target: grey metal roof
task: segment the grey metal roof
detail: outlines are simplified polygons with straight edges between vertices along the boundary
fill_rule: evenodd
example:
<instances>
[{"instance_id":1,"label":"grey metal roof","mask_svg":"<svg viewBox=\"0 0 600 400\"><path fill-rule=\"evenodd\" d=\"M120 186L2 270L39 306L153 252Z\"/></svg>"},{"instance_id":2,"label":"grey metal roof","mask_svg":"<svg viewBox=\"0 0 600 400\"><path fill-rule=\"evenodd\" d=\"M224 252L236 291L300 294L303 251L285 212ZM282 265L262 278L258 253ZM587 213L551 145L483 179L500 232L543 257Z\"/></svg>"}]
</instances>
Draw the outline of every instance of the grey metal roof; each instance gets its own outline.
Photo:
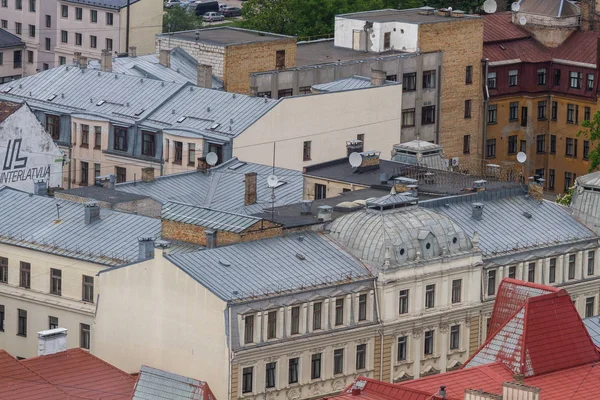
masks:
<instances>
[{"instance_id":1,"label":"grey metal roof","mask_svg":"<svg viewBox=\"0 0 600 400\"><path fill-rule=\"evenodd\" d=\"M140 373L134 389L132 400L158 400L162 399L175 400L202 400L204 397L205 382L146 366L141 366Z\"/></svg>"},{"instance_id":2,"label":"grey metal roof","mask_svg":"<svg viewBox=\"0 0 600 400\"><path fill-rule=\"evenodd\" d=\"M592 340L596 346L600 347L600 316L594 316L587 318L583 319L583 322Z\"/></svg>"},{"instance_id":3,"label":"grey metal roof","mask_svg":"<svg viewBox=\"0 0 600 400\"><path fill-rule=\"evenodd\" d=\"M579 7L567 0L521 0L519 13L525 13L541 15L553 17L564 17L577 16L581 14Z\"/></svg>"},{"instance_id":4,"label":"grey metal roof","mask_svg":"<svg viewBox=\"0 0 600 400\"><path fill-rule=\"evenodd\" d=\"M162 219L191 224L217 230L238 233L242 232L257 223L261 221L261 218L228 212L215 210L197 206L174 202L166 202L162 208Z\"/></svg>"},{"instance_id":5,"label":"grey metal roof","mask_svg":"<svg viewBox=\"0 0 600 400\"><path fill-rule=\"evenodd\" d=\"M196 30L182 31L171 33L165 33L157 35L157 39L166 39L170 37L181 40L186 40L194 42L206 43L218 46L225 46L260 42L295 39L295 37L276 34L272 33L232 27L224 26L220 27L215 27Z\"/></svg>"},{"instance_id":6,"label":"grey metal roof","mask_svg":"<svg viewBox=\"0 0 600 400\"><path fill-rule=\"evenodd\" d=\"M452 22L456 20L455 18L441 15L435 12L431 14L422 14L420 8L413 8L411 9L400 10L394 9L385 9L337 15L336 18L357 19L355 20L369 21L378 23L395 22L422 24L444 22ZM476 18L480 18L480 16L473 14L466 14L461 18L469 19Z\"/></svg>"},{"instance_id":7,"label":"grey metal roof","mask_svg":"<svg viewBox=\"0 0 600 400\"><path fill-rule=\"evenodd\" d=\"M579 177L576 179L576 183L582 186L584 186L595 187L600 188L600 171L596 171Z\"/></svg>"},{"instance_id":8,"label":"grey metal roof","mask_svg":"<svg viewBox=\"0 0 600 400\"><path fill-rule=\"evenodd\" d=\"M119 9L127 7L128 0L62 0L71 3L100 7L105 8L115 9ZM130 0L130 4L133 4L141 0Z\"/></svg>"},{"instance_id":9,"label":"grey metal roof","mask_svg":"<svg viewBox=\"0 0 600 400\"><path fill-rule=\"evenodd\" d=\"M570 215L567 208L546 200L539 202L528 197L522 188L492 192L481 192L474 195L456 196L420 202L420 206L434 208L440 213L450 218L470 236L476 231L479 235L479 245L485 256L490 257L527 249L596 237L594 233ZM472 218L472 205L476 201L484 204L483 217L480 221Z\"/></svg>"},{"instance_id":10,"label":"grey metal roof","mask_svg":"<svg viewBox=\"0 0 600 400\"><path fill-rule=\"evenodd\" d=\"M314 232L305 233L248 242L191 253L176 255L168 255L167 258L201 284L224 300L238 300L254 297L259 297L303 290L313 287L346 283L371 277L370 273L361 262L322 234Z\"/></svg>"},{"instance_id":11,"label":"grey metal roof","mask_svg":"<svg viewBox=\"0 0 600 400\"><path fill-rule=\"evenodd\" d=\"M371 79L367 77L359 76L353 76L346 78L342 79L331 82L314 85L313 84L312 88L321 92L335 92L359 89L372 87L377 85L371 85ZM393 81L386 81L385 84L388 85L396 85L400 83Z\"/></svg>"},{"instance_id":12,"label":"grey metal roof","mask_svg":"<svg viewBox=\"0 0 600 400\"><path fill-rule=\"evenodd\" d=\"M100 202L104 202L112 204L116 204L125 202L129 202L149 198L149 196L146 196L103 188L98 186L87 186L61 191L60 194L64 194L86 198L95 200Z\"/></svg>"},{"instance_id":13,"label":"grey metal roof","mask_svg":"<svg viewBox=\"0 0 600 400\"><path fill-rule=\"evenodd\" d=\"M0 29L0 48L7 48L12 47L23 46L25 45L20 38L20 37L14 35L3 29Z\"/></svg>"},{"instance_id":14,"label":"grey metal roof","mask_svg":"<svg viewBox=\"0 0 600 400\"><path fill-rule=\"evenodd\" d=\"M204 173L196 171L177 174L156 178L154 182L125 183L116 185L115 190L149 196L164 204L171 201L218 210L250 215L261 212L272 205L271 189L267 185L266 180L273 172L273 167L265 165L252 163L246 163L234 158ZM303 186L303 177L301 172L282 168L275 168L274 172L282 185L274 189L275 197L275 206L298 203L302 200ZM244 205L245 182L244 184L245 173L257 172L257 203L248 206Z\"/></svg>"},{"instance_id":15,"label":"grey metal roof","mask_svg":"<svg viewBox=\"0 0 600 400\"><path fill-rule=\"evenodd\" d=\"M419 200L415 197L410 195L402 194L389 194L370 200L367 203L368 206L376 206L381 207L394 205L415 203Z\"/></svg>"},{"instance_id":16,"label":"grey metal roof","mask_svg":"<svg viewBox=\"0 0 600 400\"><path fill-rule=\"evenodd\" d=\"M84 204L58 200L50 197L36 196L3 186L0 190L0 209L5 211L0 214L0 242L12 245L24 247L52 254L79 259L105 265L113 266L132 262L138 259L139 250L138 237L159 237L162 229L160 220L142 216L101 209L100 220L87 225L84 222ZM60 220L57 219L57 206L59 207Z\"/></svg>"}]
</instances>

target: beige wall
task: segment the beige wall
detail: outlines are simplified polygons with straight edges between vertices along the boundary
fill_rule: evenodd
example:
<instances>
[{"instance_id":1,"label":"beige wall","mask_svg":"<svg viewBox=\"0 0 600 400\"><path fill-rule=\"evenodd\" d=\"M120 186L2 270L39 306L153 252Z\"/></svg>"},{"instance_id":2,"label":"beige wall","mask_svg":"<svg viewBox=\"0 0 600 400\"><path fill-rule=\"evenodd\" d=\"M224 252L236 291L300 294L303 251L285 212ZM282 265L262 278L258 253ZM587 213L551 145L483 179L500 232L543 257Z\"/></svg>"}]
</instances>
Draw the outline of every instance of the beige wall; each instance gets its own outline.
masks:
<instances>
[{"instance_id":1,"label":"beige wall","mask_svg":"<svg viewBox=\"0 0 600 400\"><path fill-rule=\"evenodd\" d=\"M27 55L25 47L12 47L8 48L4 48L0 49L0 51L3 55L3 62L0 66L0 82L4 82L2 80L3 77L14 77L17 79L22 76L25 72L24 68L27 63L26 60ZM14 68L14 51L22 51L22 65L18 68Z\"/></svg>"},{"instance_id":2,"label":"beige wall","mask_svg":"<svg viewBox=\"0 0 600 400\"><path fill-rule=\"evenodd\" d=\"M102 300L98 307L96 322L96 341L93 352L102 359L129 373L137 372L142 364L151 366L209 382L217 399L227 399L229 370L225 315L226 304L164 258L162 252L156 249L155 259L100 274L99 279L99 289Z\"/></svg>"},{"instance_id":3,"label":"beige wall","mask_svg":"<svg viewBox=\"0 0 600 400\"><path fill-rule=\"evenodd\" d=\"M204 139L197 136L192 138L172 135L163 132L163 147L164 167L163 174L166 175L188 171L197 169L197 159L203 155ZM181 164L175 163L175 142L183 142L183 151ZM195 144L195 155L193 160L190 164L190 149L189 144Z\"/></svg>"},{"instance_id":4,"label":"beige wall","mask_svg":"<svg viewBox=\"0 0 600 400\"><path fill-rule=\"evenodd\" d=\"M303 199L310 200L315 200L315 184L326 185L326 196L327 198L339 196L341 194L346 190L353 191L368 188L369 186L360 185L315 177L305 176L304 180Z\"/></svg>"},{"instance_id":5,"label":"beige wall","mask_svg":"<svg viewBox=\"0 0 600 400\"><path fill-rule=\"evenodd\" d=\"M365 134L365 150L380 150L382 159L389 159L393 145L400 142L401 110L402 89L400 84L380 87L333 93L285 98L277 105L234 140L233 155L244 161L271 164L273 159L273 145L275 141L275 163L279 167L301 170L306 166L346 157L346 141L356 139L358 134ZM303 141L311 141L311 160L303 161Z\"/></svg>"},{"instance_id":6,"label":"beige wall","mask_svg":"<svg viewBox=\"0 0 600 400\"><path fill-rule=\"evenodd\" d=\"M137 46L137 55L150 54L154 53L155 47L155 35L162 32L163 6L163 2L155 0L141 0L131 5L130 34L130 46ZM123 21L126 21L127 10L123 8L122 13ZM122 33L122 49L126 52L124 35ZM125 29L126 23L122 22L122 29Z\"/></svg>"}]
</instances>

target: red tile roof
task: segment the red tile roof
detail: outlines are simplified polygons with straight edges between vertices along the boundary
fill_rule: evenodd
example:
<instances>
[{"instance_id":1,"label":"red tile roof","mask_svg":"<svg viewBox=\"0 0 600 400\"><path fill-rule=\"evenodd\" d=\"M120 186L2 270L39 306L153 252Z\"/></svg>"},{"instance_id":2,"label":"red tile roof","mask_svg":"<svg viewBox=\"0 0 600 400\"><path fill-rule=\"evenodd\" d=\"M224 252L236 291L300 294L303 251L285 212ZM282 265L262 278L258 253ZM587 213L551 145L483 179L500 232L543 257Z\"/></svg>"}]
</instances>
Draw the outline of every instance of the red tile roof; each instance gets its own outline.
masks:
<instances>
[{"instance_id":1,"label":"red tile roof","mask_svg":"<svg viewBox=\"0 0 600 400\"><path fill-rule=\"evenodd\" d=\"M512 17L511 12L501 12L499 13L492 14L484 16L484 30L483 37L484 43L497 42L502 42L521 39L530 38L532 35L522 28L512 23Z\"/></svg>"},{"instance_id":2,"label":"red tile roof","mask_svg":"<svg viewBox=\"0 0 600 400\"><path fill-rule=\"evenodd\" d=\"M598 34L597 32L586 32L576 31L571 34L560 46L555 49L553 56L554 59L566 60L591 64L596 64L597 60Z\"/></svg>"},{"instance_id":3,"label":"red tile roof","mask_svg":"<svg viewBox=\"0 0 600 400\"><path fill-rule=\"evenodd\" d=\"M66 398L65 394L24 366L18 361L4 350L0 350L0 397L5 400L33 400L37 399L58 400L62 400Z\"/></svg>"},{"instance_id":4,"label":"red tile roof","mask_svg":"<svg viewBox=\"0 0 600 400\"><path fill-rule=\"evenodd\" d=\"M534 377L526 378L524 383L527 385L541 388L541 395L544 400L586 399L595 399L599 398L600 388L600 364L588 364L582 366Z\"/></svg>"},{"instance_id":5,"label":"red tile roof","mask_svg":"<svg viewBox=\"0 0 600 400\"><path fill-rule=\"evenodd\" d=\"M19 109L22 105L23 104L5 101L0 101L0 122L2 122Z\"/></svg>"},{"instance_id":6,"label":"red tile roof","mask_svg":"<svg viewBox=\"0 0 600 400\"><path fill-rule=\"evenodd\" d=\"M407 388L394 384L380 381L360 376L362 377L357 377L354 383L349 386L339 394L328 398L330 399L341 400L434 400L440 398L436 396L439 390L439 386L434 390L429 392L411 388ZM352 389L356 387L363 387L359 395L352 395Z\"/></svg>"},{"instance_id":7,"label":"red tile roof","mask_svg":"<svg viewBox=\"0 0 600 400\"><path fill-rule=\"evenodd\" d=\"M484 58L488 58L490 62L506 61L511 60L520 60L520 62L536 63L541 62L547 62L551 60L551 52L545 47L534 39L523 39L525 40L512 41L500 43L484 44L483 54Z\"/></svg>"}]
</instances>

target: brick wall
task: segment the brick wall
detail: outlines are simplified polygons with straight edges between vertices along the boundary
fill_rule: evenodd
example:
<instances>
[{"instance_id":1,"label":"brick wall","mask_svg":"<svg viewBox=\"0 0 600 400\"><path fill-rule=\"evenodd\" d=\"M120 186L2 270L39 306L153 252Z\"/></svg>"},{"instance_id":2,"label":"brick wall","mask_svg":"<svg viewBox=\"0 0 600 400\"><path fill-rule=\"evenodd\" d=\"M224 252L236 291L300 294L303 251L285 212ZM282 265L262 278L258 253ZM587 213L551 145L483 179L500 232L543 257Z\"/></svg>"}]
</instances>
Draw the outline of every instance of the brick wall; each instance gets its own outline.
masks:
<instances>
[{"instance_id":1,"label":"brick wall","mask_svg":"<svg viewBox=\"0 0 600 400\"><path fill-rule=\"evenodd\" d=\"M158 55L160 50L170 50L177 47L180 47L201 64L212 66L213 72L214 75L222 79L223 77L225 47L190 41L158 36L156 40L156 54Z\"/></svg>"},{"instance_id":2,"label":"brick wall","mask_svg":"<svg viewBox=\"0 0 600 400\"><path fill-rule=\"evenodd\" d=\"M419 25L418 46L422 52L442 50L443 54L441 81L440 134L440 142L447 157L458 157L462 160L467 157L481 159L482 145L482 128L481 121L482 109L481 62L483 55L483 18L469 19L456 18L451 21ZM471 135L470 156L463 155L463 135ZM464 115L465 101L470 99L472 103L471 118L465 120ZM472 84L466 84L465 73L467 66L473 66Z\"/></svg>"}]
</instances>

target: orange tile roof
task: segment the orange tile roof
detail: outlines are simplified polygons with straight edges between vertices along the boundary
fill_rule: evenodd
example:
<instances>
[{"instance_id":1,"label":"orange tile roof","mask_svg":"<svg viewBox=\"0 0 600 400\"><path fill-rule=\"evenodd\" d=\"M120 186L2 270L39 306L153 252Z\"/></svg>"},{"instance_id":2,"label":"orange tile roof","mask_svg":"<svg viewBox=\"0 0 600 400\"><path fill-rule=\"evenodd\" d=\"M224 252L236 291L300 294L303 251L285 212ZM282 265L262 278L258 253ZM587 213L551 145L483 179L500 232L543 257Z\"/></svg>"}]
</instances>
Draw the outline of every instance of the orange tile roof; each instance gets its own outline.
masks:
<instances>
[{"instance_id":1,"label":"orange tile roof","mask_svg":"<svg viewBox=\"0 0 600 400\"><path fill-rule=\"evenodd\" d=\"M62 400L66 398L65 394L24 366L17 360L5 351L0 349L0 397L5 400L33 400L37 399L58 400Z\"/></svg>"}]
</instances>

